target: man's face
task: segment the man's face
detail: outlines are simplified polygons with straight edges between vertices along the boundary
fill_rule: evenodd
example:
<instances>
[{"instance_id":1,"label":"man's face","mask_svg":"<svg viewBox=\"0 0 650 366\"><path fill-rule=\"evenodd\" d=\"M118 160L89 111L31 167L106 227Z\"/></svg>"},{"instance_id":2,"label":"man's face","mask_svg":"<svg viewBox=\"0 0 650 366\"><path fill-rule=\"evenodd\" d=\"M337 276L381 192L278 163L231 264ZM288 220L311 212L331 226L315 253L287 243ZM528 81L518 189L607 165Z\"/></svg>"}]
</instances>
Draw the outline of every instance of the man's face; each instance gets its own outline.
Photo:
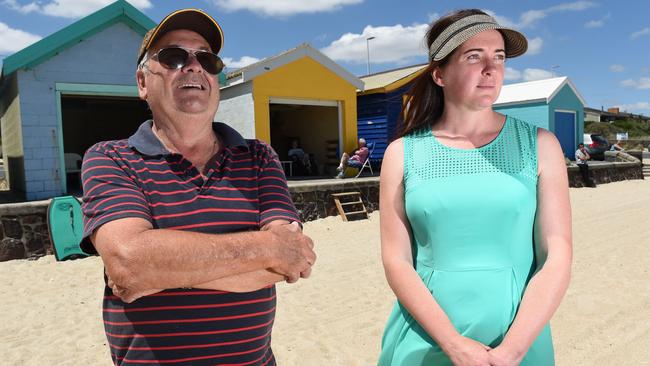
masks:
<instances>
[{"instance_id":1,"label":"man's face","mask_svg":"<svg viewBox=\"0 0 650 366\"><path fill-rule=\"evenodd\" d=\"M212 119L219 105L219 92L218 75L213 75L205 71L193 55L190 55L185 66L179 69L167 69L154 59L149 59L143 71L138 69L137 76L140 97L148 102L154 116L166 116L172 118L185 114L204 114ZM150 48L149 57L161 49L169 47L180 47L190 49L211 51L209 44L202 36L195 32L188 30L175 30L165 34Z\"/></svg>"}]
</instances>

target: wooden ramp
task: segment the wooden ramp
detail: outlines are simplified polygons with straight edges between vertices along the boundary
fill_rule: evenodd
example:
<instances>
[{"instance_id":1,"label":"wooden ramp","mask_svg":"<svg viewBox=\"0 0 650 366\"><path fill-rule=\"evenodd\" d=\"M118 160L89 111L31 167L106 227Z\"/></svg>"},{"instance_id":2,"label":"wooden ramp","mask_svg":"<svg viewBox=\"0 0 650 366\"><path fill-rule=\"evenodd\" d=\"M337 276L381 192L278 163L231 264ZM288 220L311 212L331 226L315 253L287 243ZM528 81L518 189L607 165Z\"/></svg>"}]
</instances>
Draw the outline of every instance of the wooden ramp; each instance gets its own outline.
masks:
<instances>
[{"instance_id":1,"label":"wooden ramp","mask_svg":"<svg viewBox=\"0 0 650 366\"><path fill-rule=\"evenodd\" d=\"M338 193L330 194L333 198L338 211L343 221L348 221L348 216L359 215L365 215L366 220L368 217L368 213L362 200L360 192L344 192L342 193Z\"/></svg>"}]
</instances>

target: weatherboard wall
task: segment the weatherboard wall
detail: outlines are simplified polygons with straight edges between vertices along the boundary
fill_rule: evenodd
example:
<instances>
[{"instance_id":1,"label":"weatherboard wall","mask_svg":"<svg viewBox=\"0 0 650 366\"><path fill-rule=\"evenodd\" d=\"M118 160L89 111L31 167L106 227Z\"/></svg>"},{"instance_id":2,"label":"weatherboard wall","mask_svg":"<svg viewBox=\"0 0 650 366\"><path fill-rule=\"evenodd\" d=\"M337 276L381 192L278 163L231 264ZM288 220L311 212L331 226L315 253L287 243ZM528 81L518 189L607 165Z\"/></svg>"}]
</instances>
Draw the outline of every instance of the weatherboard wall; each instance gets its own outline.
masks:
<instances>
[{"instance_id":1,"label":"weatherboard wall","mask_svg":"<svg viewBox=\"0 0 650 366\"><path fill-rule=\"evenodd\" d=\"M270 142L270 115L269 106L270 98L282 98L340 102L342 106L343 139L342 144L344 152L356 149L357 128L356 87L329 69L310 57L304 57L294 61L290 62L253 79L253 92L255 115L255 133L257 138L266 142Z\"/></svg>"},{"instance_id":2,"label":"weatherboard wall","mask_svg":"<svg viewBox=\"0 0 650 366\"><path fill-rule=\"evenodd\" d=\"M135 76L137 52L143 36L123 23L116 23L101 31L79 41L76 45L62 50L54 56L31 69L18 69L17 74L21 114L23 118L22 125L25 183L25 193L28 200L47 198L63 194L65 189L60 178L60 165L59 126L56 87L57 83L101 84L135 86Z\"/></svg>"},{"instance_id":3,"label":"weatherboard wall","mask_svg":"<svg viewBox=\"0 0 650 366\"><path fill-rule=\"evenodd\" d=\"M224 122L239 132L243 137L251 139L256 137L255 132L255 123L254 102L252 88L253 82L246 82L221 89L220 94L220 102L217 113L215 117L215 121Z\"/></svg>"},{"instance_id":4,"label":"weatherboard wall","mask_svg":"<svg viewBox=\"0 0 650 366\"><path fill-rule=\"evenodd\" d=\"M582 137L584 129L584 106L580 100L573 91L569 85L565 84L556 94L549 103L549 124L552 131L555 131L555 111L559 110L564 111L570 111L575 112L576 118L576 137L574 146L577 146L578 141L582 141Z\"/></svg>"}]
</instances>

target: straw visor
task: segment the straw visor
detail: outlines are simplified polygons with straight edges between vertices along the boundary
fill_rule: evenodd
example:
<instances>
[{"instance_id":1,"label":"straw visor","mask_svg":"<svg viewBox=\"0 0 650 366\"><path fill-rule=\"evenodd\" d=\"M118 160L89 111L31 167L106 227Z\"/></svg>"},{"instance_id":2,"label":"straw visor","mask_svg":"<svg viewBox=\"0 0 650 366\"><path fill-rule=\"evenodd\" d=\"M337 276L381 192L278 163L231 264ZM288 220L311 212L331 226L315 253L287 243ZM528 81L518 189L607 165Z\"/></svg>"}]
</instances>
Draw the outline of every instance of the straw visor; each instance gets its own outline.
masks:
<instances>
[{"instance_id":1,"label":"straw visor","mask_svg":"<svg viewBox=\"0 0 650 366\"><path fill-rule=\"evenodd\" d=\"M223 32L219 24L210 15L199 9L188 8L175 11L167 16L154 28L148 31L145 35L139 50L137 62L139 63L149 48L161 37L165 34L170 31L182 29L194 31L202 36L209 44L213 53L218 54L223 45Z\"/></svg>"},{"instance_id":2,"label":"straw visor","mask_svg":"<svg viewBox=\"0 0 650 366\"><path fill-rule=\"evenodd\" d=\"M503 36L505 45L506 57L511 58L524 54L527 49L527 40L523 34L519 32L499 25L492 16L479 14L465 17L453 23L449 26L434 40L429 49L429 59L433 61L440 61L450 54L463 43L475 35L486 30L498 30Z\"/></svg>"}]
</instances>

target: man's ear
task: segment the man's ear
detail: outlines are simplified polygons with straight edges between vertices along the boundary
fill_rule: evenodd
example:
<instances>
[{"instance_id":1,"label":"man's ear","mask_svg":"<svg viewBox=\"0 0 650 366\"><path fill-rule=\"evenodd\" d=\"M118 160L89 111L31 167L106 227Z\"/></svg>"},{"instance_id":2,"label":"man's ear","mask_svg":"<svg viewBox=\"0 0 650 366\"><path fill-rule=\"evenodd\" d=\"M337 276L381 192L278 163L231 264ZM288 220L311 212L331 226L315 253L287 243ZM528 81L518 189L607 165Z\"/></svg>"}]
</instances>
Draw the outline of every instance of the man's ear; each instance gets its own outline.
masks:
<instances>
[{"instance_id":1,"label":"man's ear","mask_svg":"<svg viewBox=\"0 0 650 366\"><path fill-rule=\"evenodd\" d=\"M144 100L146 100L147 93L146 82L145 73L140 67L136 72L136 79L138 90L139 97Z\"/></svg>"},{"instance_id":2,"label":"man's ear","mask_svg":"<svg viewBox=\"0 0 650 366\"><path fill-rule=\"evenodd\" d=\"M444 87L443 74L442 76L443 72L440 67L435 67L435 69L431 72L431 76L434 83L441 87Z\"/></svg>"}]
</instances>

